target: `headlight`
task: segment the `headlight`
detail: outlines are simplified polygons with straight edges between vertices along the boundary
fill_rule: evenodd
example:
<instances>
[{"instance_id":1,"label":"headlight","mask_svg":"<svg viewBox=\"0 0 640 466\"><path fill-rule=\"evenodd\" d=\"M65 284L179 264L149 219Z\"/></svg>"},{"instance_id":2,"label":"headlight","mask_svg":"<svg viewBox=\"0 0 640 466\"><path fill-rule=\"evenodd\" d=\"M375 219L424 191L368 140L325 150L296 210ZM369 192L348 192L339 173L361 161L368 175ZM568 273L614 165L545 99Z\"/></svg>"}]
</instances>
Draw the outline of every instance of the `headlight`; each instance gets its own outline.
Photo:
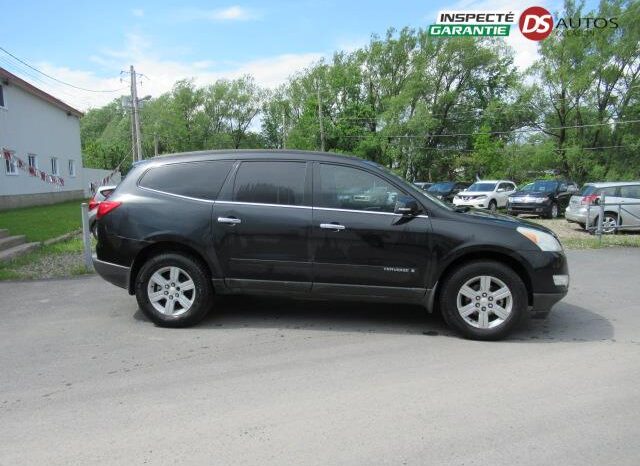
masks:
<instances>
[{"instance_id":1,"label":"headlight","mask_svg":"<svg viewBox=\"0 0 640 466\"><path fill-rule=\"evenodd\" d=\"M540 204L545 202L549 199L545 198L536 198L535 201L536 203Z\"/></svg>"},{"instance_id":2,"label":"headlight","mask_svg":"<svg viewBox=\"0 0 640 466\"><path fill-rule=\"evenodd\" d=\"M518 227L517 231L524 236L534 243L543 251L550 251L555 252L562 251L562 246L556 238L550 234L541 231L536 229L525 227Z\"/></svg>"},{"instance_id":3,"label":"headlight","mask_svg":"<svg viewBox=\"0 0 640 466\"><path fill-rule=\"evenodd\" d=\"M486 199L487 197L487 195L481 195L479 196L478 196L474 199L477 200Z\"/></svg>"}]
</instances>

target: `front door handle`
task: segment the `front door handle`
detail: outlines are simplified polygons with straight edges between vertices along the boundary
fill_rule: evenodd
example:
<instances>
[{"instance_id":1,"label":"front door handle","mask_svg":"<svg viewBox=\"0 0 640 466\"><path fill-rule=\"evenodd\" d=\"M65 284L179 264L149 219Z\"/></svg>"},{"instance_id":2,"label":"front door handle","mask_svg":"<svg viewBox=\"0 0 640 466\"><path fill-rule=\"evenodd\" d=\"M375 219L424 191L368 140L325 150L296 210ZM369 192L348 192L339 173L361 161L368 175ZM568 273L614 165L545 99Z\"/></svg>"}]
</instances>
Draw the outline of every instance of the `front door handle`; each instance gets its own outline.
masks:
<instances>
[{"instance_id":1,"label":"front door handle","mask_svg":"<svg viewBox=\"0 0 640 466\"><path fill-rule=\"evenodd\" d=\"M217 223L231 224L233 225L241 223L241 219L240 219L233 217L218 217L217 221L219 222Z\"/></svg>"},{"instance_id":2,"label":"front door handle","mask_svg":"<svg viewBox=\"0 0 640 466\"><path fill-rule=\"evenodd\" d=\"M336 231L345 230L346 228L345 226L337 223L321 223L320 226L321 229L328 229Z\"/></svg>"}]
</instances>

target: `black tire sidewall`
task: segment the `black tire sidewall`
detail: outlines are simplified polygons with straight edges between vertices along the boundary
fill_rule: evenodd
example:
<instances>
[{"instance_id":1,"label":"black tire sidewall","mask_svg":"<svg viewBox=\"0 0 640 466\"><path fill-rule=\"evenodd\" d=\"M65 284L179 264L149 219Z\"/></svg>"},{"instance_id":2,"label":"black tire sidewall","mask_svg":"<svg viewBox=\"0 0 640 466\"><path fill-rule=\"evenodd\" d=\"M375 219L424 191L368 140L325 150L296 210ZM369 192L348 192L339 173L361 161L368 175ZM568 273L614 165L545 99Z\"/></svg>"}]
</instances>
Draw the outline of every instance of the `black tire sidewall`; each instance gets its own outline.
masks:
<instances>
[{"instance_id":1,"label":"black tire sidewall","mask_svg":"<svg viewBox=\"0 0 640 466\"><path fill-rule=\"evenodd\" d=\"M526 287L517 273L507 266L493 261L478 261L462 265L449 276L444 283L439 302L441 311L446 322L465 337L477 340L499 340L506 336L524 320L528 307L528 299ZM507 320L496 328L480 329L473 327L464 321L457 311L457 295L460 288L467 280L480 275L491 275L503 281L511 291L513 299L513 305L511 313Z\"/></svg>"},{"instance_id":2,"label":"black tire sidewall","mask_svg":"<svg viewBox=\"0 0 640 466\"><path fill-rule=\"evenodd\" d=\"M145 315L157 325L165 327L184 327L196 324L206 316L211 306L213 291L212 284L205 267L196 259L179 253L165 253L150 258L141 268L135 282L135 294L140 308ZM179 267L189 274L194 283L196 295L193 305L186 313L178 316L167 316L157 311L148 299L147 288L150 277L159 269L168 266L175 266Z\"/></svg>"},{"instance_id":3,"label":"black tire sidewall","mask_svg":"<svg viewBox=\"0 0 640 466\"><path fill-rule=\"evenodd\" d=\"M495 200L491 200L489 204L489 210L492 212L496 212L497 210L497 202ZM493 205L493 209L492 207Z\"/></svg>"}]
</instances>

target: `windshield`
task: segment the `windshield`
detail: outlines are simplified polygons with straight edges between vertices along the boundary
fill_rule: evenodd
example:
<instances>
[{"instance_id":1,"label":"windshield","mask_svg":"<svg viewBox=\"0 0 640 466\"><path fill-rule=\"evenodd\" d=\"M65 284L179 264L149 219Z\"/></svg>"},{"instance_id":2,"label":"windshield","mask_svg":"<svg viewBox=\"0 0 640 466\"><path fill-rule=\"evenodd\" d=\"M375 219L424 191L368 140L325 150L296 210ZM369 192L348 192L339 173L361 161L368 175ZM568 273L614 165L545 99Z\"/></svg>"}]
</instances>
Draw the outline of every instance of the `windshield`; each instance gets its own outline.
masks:
<instances>
[{"instance_id":1,"label":"windshield","mask_svg":"<svg viewBox=\"0 0 640 466\"><path fill-rule=\"evenodd\" d=\"M436 183L429 188L427 192L447 192L453 189L455 183L453 182L438 182L440 183Z\"/></svg>"},{"instance_id":2,"label":"windshield","mask_svg":"<svg viewBox=\"0 0 640 466\"><path fill-rule=\"evenodd\" d=\"M478 182L480 183L475 183L470 186L470 187L466 189L466 191L477 192L487 192L494 191L495 187L496 187L496 183L486 183Z\"/></svg>"},{"instance_id":3,"label":"windshield","mask_svg":"<svg viewBox=\"0 0 640 466\"><path fill-rule=\"evenodd\" d=\"M520 190L530 192L551 192L556 190L558 185L558 181L548 180L540 180L527 184Z\"/></svg>"}]
</instances>

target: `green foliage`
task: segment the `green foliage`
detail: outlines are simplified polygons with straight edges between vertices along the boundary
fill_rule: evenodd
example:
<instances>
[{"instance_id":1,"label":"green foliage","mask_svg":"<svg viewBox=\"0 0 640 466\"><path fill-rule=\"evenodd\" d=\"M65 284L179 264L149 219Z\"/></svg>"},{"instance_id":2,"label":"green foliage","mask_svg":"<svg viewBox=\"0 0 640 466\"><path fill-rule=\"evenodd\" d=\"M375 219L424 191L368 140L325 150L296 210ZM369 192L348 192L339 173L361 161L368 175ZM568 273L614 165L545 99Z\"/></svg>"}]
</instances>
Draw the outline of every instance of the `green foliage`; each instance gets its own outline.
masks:
<instances>
[{"instance_id":1,"label":"green foliage","mask_svg":"<svg viewBox=\"0 0 640 466\"><path fill-rule=\"evenodd\" d=\"M539 44L540 58L527 72L518 72L513 63L513 52L501 38L473 37L445 38L430 36L422 29L389 30L384 37L373 36L367 45L353 52L339 52L296 74L278 88L267 91L260 89L249 75L232 81L222 80L200 89L191 81L177 81L172 91L148 102L141 111L144 153L149 156L157 143L159 154L202 149L256 147L318 150L321 146L320 126L324 131L325 150L348 153L384 164L411 180L472 179L476 176L509 178L519 182L555 171L578 181L628 179L640 177L640 123L612 125L613 121L640 120L640 3L629 0L602 1L595 12L586 12L583 4L567 0L558 16L567 17L601 16L618 18L619 28L600 29L582 34L565 34L557 30ZM118 101L87 113L82 122L83 148L87 165L111 168L130 151L130 116ZM252 131L260 111L261 134Z\"/></svg>"}]
</instances>

